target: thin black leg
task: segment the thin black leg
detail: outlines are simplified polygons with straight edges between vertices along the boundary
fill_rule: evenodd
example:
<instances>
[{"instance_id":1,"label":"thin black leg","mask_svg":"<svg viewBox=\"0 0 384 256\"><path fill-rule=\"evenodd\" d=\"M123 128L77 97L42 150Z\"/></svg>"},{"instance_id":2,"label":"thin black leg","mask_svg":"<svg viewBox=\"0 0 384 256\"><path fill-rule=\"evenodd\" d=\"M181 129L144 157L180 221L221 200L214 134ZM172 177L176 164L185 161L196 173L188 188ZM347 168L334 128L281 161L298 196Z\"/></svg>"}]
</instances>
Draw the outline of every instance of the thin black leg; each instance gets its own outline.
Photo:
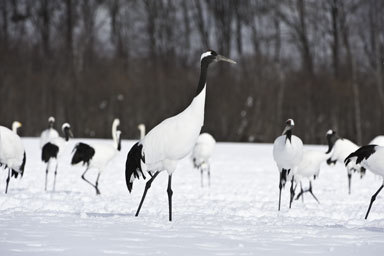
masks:
<instances>
[{"instance_id":1,"label":"thin black leg","mask_svg":"<svg viewBox=\"0 0 384 256\"><path fill-rule=\"evenodd\" d=\"M95 187L97 186L95 185L85 178L85 176L86 172L90 169L89 168L88 166L82 175L81 178L97 190L95 191L99 190Z\"/></svg>"},{"instance_id":2,"label":"thin black leg","mask_svg":"<svg viewBox=\"0 0 384 256\"><path fill-rule=\"evenodd\" d=\"M313 193L312 190L312 185L310 180L309 185L310 185L309 190L308 190L315 200L320 204L319 200L317 198Z\"/></svg>"},{"instance_id":3,"label":"thin black leg","mask_svg":"<svg viewBox=\"0 0 384 256\"><path fill-rule=\"evenodd\" d=\"M47 191L47 182L48 176L49 166L49 162L47 165L45 179L45 191Z\"/></svg>"},{"instance_id":4,"label":"thin black leg","mask_svg":"<svg viewBox=\"0 0 384 256\"><path fill-rule=\"evenodd\" d=\"M348 173L348 193L351 194L351 183L352 173L349 173L349 170Z\"/></svg>"},{"instance_id":5,"label":"thin black leg","mask_svg":"<svg viewBox=\"0 0 384 256\"><path fill-rule=\"evenodd\" d=\"M55 191L56 180L58 165L58 163L56 163L56 166L54 174L54 180L53 187L53 191Z\"/></svg>"},{"instance_id":6,"label":"thin black leg","mask_svg":"<svg viewBox=\"0 0 384 256\"><path fill-rule=\"evenodd\" d=\"M281 199L282 185L282 172L280 172L280 176L279 187L279 198L278 207L278 211L280 211Z\"/></svg>"},{"instance_id":7,"label":"thin black leg","mask_svg":"<svg viewBox=\"0 0 384 256\"><path fill-rule=\"evenodd\" d=\"M98 188L98 183L100 175L100 173L99 171L95 184L96 194L99 195L100 195L100 192Z\"/></svg>"},{"instance_id":8,"label":"thin black leg","mask_svg":"<svg viewBox=\"0 0 384 256\"><path fill-rule=\"evenodd\" d=\"M293 185L294 183L294 177L292 176L290 191L290 201L289 208L291 208L292 203L294 196L294 190L295 190Z\"/></svg>"},{"instance_id":9,"label":"thin black leg","mask_svg":"<svg viewBox=\"0 0 384 256\"><path fill-rule=\"evenodd\" d=\"M384 186L384 184L380 186L380 187L375 194L371 197L371 201L370 202L369 207L366 214L365 218L366 220L368 216L371 209L371 207L376 198L376 197L380 192L383 188Z\"/></svg>"},{"instance_id":10,"label":"thin black leg","mask_svg":"<svg viewBox=\"0 0 384 256\"><path fill-rule=\"evenodd\" d=\"M299 191L303 194L301 196L302 198L302 203L304 203L304 193L302 183L300 180L300 185L301 191Z\"/></svg>"},{"instance_id":11,"label":"thin black leg","mask_svg":"<svg viewBox=\"0 0 384 256\"><path fill-rule=\"evenodd\" d=\"M172 175L173 174L169 175L168 182L168 186L167 191L168 195L169 209L169 221L172 221L172 198L173 192L171 188Z\"/></svg>"},{"instance_id":12,"label":"thin black leg","mask_svg":"<svg viewBox=\"0 0 384 256\"><path fill-rule=\"evenodd\" d=\"M145 189L140 202L139 206L135 215L136 217L138 216L140 211L145 198L147 193L147 191L151 186L151 184L155 178L156 178L159 173L160 172L156 172L147 182L145 186Z\"/></svg>"},{"instance_id":13,"label":"thin black leg","mask_svg":"<svg viewBox=\"0 0 384 256\"><path fill-rule=\"evenodd\" d=\"M5 194L7 194L9 184L10 178L10 174L11 172L9 167L8 170L8 176L6 180L6 185Z\"/></svg>"},{"instance_id":14,"label":"thin black leg","mask_svg":"<svg viewBox=\"0 0 384 256\"><path fill-rule=\"evenodd\" d=\"M208 182L209 188L211 186L211 182L210 169L210 165L208 162Z\"/></svg>"}]
</instances>

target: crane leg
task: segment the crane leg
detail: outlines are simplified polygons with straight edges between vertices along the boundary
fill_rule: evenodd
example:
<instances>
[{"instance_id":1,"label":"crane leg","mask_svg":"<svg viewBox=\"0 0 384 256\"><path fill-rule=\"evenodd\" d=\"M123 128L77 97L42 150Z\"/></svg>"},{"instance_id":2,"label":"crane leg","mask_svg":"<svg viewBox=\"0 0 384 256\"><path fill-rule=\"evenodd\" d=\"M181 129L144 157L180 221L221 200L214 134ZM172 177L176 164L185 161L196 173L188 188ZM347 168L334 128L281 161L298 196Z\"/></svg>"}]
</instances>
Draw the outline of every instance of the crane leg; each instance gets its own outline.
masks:
<instances>
[{"instance_id":1,"label":"crane leg","mask_svg":"<svg viewBox=\"0 0 384 256\"><path fill-rule=\"evenodd\" d=\"M9 167L8 169L8 176L6 180L6 186L5 193L6 195L8 191L8 187L10 179L10 172L11 174Z\"/></svg>"},{"instance_id":2,"label":"crane leg","mask_svg":"<svg viewBox=\"0 0 384 256\"><path fill-rule=\"evenodd\" d=\"M96 189L96 192L98 190L96 186L97 185L95 185L85 178L85 176L86 172L90 169L89 168L88 166L82 175L81 178L89 184Z\"/></svg>"},{"instance_id":3,"label":"crane leg","mask_svg":"<svg viewBox=\"0 0 384 256\"><path fill-rule=\"evenodd\" d=\"M45 179L45 191L47 191L47 182L48 176L49 166L49 162L47 165Z\"/></svg>"},{"instance_id":4,"label":"crane leg","mask_svg":"<svg viewBox=\"0 0 384 256\"><path fill-rule=\"evenodd\" d=\"M169 221L172 221L172 198L173 192L171 188L172 174L170 176L169 174L168 183L167 193L168 195L169 211Z\"/></svg>"},{"instance_id":5,"label":"crane leg","mask_svg":"<svg viewBox=\"0 0 384 256\"><path fill-rule=\"evenodd\" d=\"M96 194L99 195L100 195L100 190L98 188L98 183L100 175L100 173L99 171L95 184Z\"/></svg>"},{"instance_id":6,"label":"crane leg","mask_svg":"<svg viewBox=\"0 0 384 256\"><path fill-rule=\"evenodd\" d=\"M56 161L56 166L54 174L54 180L53 187L53 191L55 191L56 181L57 171L58 167L58 163Z\"/></svg>"},{"instance_id":7,"label":"crane leg","mask_svg":"<svg viewBox=\"0 0 384 256\"><path fill-rule=\"evenodd\" d=\"M313 193L312 190L312 185L310 180L309 184L310 186L308 190L313 197L317 202L318 203L320 204L319 200L317 198Z\"/></svg>"},{"instance_id":8,"label":"crane leg","mask_svg":"<svg viewBox=\"0 0 384 256\"><path fill-rule=\"evenodd\" d=\"M145 186L145 189L140 202L139 206L135 215L136 217L138 216L141 209L142 205L144 201L148 190L151 186L151 184L155 178L156 178L159 173L160 172L156 172L147 182Z\"/></svg>"},{"instance_id":9,"label":"crane leg","mask_svg":"<svg viewBox=\"0 0 384 256\"><path fill-rule=\"evenodd\" d=\"M282 174L280 171L280 175L279 188L279 198L278 207L278 211L280 211L281 199L282 184Z\"/></svg>"},{"instance_id":10,"label":"crane leg","mask_svg":"<svg viewBox=\"0 0 384 256\"><path fill-rule=\"evenodd\" d=\"M305 191L303 189L302 183L300 180L300 191L295 200L298 200L301 196L302 199L303 204L304 202L304 193Z\"/></svg>"},{"instance_id":11,"label":"crane leg","mask_svg":"<svg viewBox=\"0 0 384 256\"><path fill-rule=\"evenodd\" d=\"M211 185L211 181L210 170L210 166L208 163L208 174L207 172L208 176L208 184L210 188Z\"/></svg>"},{"instance_id":12,"label":"crane leg","mask_svg":"<svg viewBox=\"0 0 384 256\"><path fill-rule=\"evenodd\" d=\"M351 184L352 172L351 174L348 170L348 193L351 194Z\"/></svg>"},{"instance_id":13,"label":"crane leg","mask_svg":"<svg viewBox=\"0 0 384 256\"><path fill-rule=\"evenodd\" d=\"M294 177L292 176L290 191L290 201L289 208L291 208L292 202L294 197L294 193L296 186L295 189L293 185L294 181Z\"/></svg>"},{"instance_id":14,"label":"crane leg","mask_svg":"<svg viewBox=\"0 0 384 256\"><path fill-rule=\"evenodd\" d=\"M384 184L380 186L380 187L375 194L371 197L371 201L370 202L369 207L366 214L365 219L367 219L373 203L375 201L376 197L380 192L383 189L384 185Z\"/></svg>"}]
</instances>

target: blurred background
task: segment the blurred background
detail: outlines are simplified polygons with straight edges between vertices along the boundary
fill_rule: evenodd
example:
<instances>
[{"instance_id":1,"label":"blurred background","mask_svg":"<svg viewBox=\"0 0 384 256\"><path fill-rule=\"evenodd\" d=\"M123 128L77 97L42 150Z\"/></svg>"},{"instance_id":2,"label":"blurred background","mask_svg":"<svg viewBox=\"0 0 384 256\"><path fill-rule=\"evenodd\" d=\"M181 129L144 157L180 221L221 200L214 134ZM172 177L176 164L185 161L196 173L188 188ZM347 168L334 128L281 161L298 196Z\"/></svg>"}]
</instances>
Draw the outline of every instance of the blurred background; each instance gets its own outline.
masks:
<instances>
[{"instance_id":1,"label":"blurred background","mask_svg":"<svg viewBox=\"0 0 384 256\"><path fill-rule=\"evenodd\" d=\"M325 132L332 127L341 135L361 144L368 143L375 135L383 134L384 120L384 0L291 0L279 1L247 0L195 0L191 1L169 0L0 0L0 123L8 127L14 119L22 121L22 136L38 136L47 125L47 119L51 114L57 118L57 129L64 122L70 122L76 137L110 137L110 126L114 117L120 117L124 140L138 138L137 124L143 123L150 129L165 118L180 112L190 103L197 86L201 53L209 49L236 60L238 65L220 64L211 65L209 70L204 131L210 132L220 141L239 141L272 142L282 131L286 118L293 118L296 123L295 132L306 143L325 143Z\"/></svg>"}]
</instances>

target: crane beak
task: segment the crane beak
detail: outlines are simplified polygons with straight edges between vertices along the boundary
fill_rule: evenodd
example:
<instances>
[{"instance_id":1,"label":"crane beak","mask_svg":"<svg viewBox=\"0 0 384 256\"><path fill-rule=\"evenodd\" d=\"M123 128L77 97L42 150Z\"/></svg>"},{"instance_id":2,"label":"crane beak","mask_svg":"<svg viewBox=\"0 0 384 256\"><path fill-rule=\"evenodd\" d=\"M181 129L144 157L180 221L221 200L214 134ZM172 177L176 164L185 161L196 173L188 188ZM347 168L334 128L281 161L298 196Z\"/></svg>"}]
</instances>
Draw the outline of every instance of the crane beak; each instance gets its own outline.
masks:
<instances>
[{"instance_id":1,"label":"crane beak","mask_svg":"<svg viewBox=\"0 0 384 256\"><path fill-rule=\"evenodd\" d=\"M217 55L216 57L216 61L223 61L228 62L234 64L235 64L237 63L233 60L228 58L221 55Z\"/></svg>"}]
</instances>

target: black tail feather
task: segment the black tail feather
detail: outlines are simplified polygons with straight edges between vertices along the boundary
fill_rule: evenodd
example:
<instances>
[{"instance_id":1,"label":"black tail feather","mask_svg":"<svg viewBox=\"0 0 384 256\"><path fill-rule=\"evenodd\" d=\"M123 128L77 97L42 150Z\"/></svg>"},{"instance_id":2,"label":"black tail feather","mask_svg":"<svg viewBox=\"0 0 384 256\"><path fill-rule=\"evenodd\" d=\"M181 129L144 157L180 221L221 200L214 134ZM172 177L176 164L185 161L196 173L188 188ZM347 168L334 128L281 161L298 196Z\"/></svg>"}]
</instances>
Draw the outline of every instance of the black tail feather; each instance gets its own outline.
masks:
<instances>
[{"instance_id":1,"label":"black tail feather","mask_svg":"<svg viewBox=\"0 0 384 256\"><path fill-rule=\"evenodd\" d=\"M48 162L50 158L57 158L58 153L59 149L60 148L56 145L48 142L43 146L42 153L42 161L47 163Z\"/></svg>"},{"instance_id":2,"label":"black tail feather","mask_svg":"<svg viewBox=\"0 0 384 256\"><path fill-rule=\"evenodd\" d=\"M356 164L360 164L362 160L367 159L374 153L376 152L376 151L375 147L378 145L367 145L361 147L357 150L349 155L344 161L345 165L347 166L351 160L352 157L357 157L356 162Z\"/></svg>"},{"instance_id":3,"label":"black tail feather","mask_svg":"<svg viewBox=\"0 0 384 256\"><path fill-rule=\"evenodd\" d=\"M141 165L141 161L142 159L144 163L146 161L145 160L142 153L143 145L139 144L139 142L137 142L130 150L127 156L126 165L125 175L126 177L126 184L129 191L130 192L132 191L133 181L134 177L135 178L139 179L141 173L145 180Z\"/></svg>"},{"instance_id":4,"label":"black tail feather","mask_svg":"<svg viewBox=\"0 0 384 256\"><path fill-rule=\"evenodd\" d=\"M75 153L74 154L72 158L71 164L73 165L83 162L83 164L85 164L89 165L89 163L93 157L95 153L95 152L94 148L93 148L87 144L83 143L78 143L74 148Z\"/></svg>"}]
</instances>

